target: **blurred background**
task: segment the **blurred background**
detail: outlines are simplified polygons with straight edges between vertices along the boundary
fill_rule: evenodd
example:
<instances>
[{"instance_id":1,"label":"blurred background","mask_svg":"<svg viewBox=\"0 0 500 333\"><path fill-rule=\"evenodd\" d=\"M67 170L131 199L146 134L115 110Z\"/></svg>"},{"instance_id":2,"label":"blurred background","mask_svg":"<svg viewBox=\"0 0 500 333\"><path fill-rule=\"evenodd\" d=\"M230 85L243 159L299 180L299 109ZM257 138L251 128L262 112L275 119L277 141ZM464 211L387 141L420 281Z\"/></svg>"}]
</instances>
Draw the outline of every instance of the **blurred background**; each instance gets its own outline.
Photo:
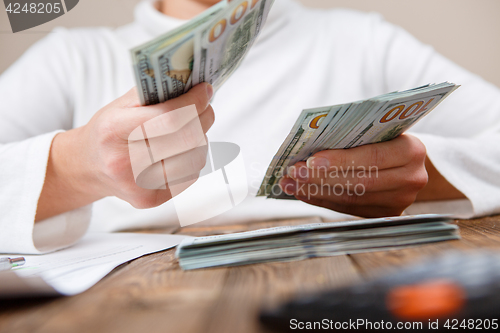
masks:
<instances>
[{"instance_id":1,"label":"blurred background","mask_svg":"<svg viewBox=\"0 0 500 333\"><path fill-rule=\"evenodd\" d=\"M423 42L433 45L439 52L464 67L500 87L500 21L497 17L500 13L500 0L420 0L416 1L404 0L299 0L309 7L332 8L338 7L351 8L363 11L375 11L381 13L389 21L403 27ZM0 73L10 66L28 47L48 33L56 26L72 27L91 26L104 26L117 27L133 20L133 7L141 0L81 0L75 9L53 21L26 31L12 34L5 9L0 9Z\"/></svg>"}]
</instances>

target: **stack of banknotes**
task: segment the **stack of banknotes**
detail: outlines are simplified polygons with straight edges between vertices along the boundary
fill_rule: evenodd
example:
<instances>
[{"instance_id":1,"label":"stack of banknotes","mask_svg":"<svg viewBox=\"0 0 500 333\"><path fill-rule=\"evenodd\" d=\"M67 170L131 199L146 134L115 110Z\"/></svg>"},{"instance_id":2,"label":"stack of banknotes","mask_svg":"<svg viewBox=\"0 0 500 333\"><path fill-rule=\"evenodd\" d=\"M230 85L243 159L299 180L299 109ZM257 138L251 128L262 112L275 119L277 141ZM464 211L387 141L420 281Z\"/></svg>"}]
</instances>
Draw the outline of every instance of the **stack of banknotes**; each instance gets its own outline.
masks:
<instances>
[{"instance_id":1,"label":"stack of banknotes","mask_svg":"<svg viewBox=\"0 0 500 333\"><path fill-rule=\"evenodd\" d=\"M176 253L180 265L184 270L221 266L232 266L277 261L290 261L318 257L333 256L343 254L395 249L420 244L458 239L460 238L458 228L448 216L429 214L424 215L371 219L347 222L319 223L295 226L286 226L239 233L185 239L178 245Z\"/></svg>"},{"instance_id":2,"label":"stack of banknotes","mask_svg":"<svg viewBox=\"0 0 500 333\"><path fill-rule=\"evenodd\" d=\"M279 181L287 172L288 168L298 162L303 161L319 151L331 149L344 149L391 140L400 135L429 113L455 90L460 86L447 82L439 84L432 84L405 91L388 93L380 96L352 103L303 110L289 134L274 157L267 171L264 179L256 196L264 196L277 199L296 199L282 191L279 187Z\"/></svg>"},{"instance_id":3,"label":"stack of banknotes","mask_svg":"<svg viewBox=\"0 0 500 333\"><path fill-rule=\"evenodd\" d=\"M154 105L175 98L185 93L193 86L203 82L207 82L213 85L215 91L225 82L236 69L244 58L259 34L274 0L223 0L180 27L149 42L139 46L131 50L134 71L139 94L142 105Z\"/></svg>"}]
</instances>

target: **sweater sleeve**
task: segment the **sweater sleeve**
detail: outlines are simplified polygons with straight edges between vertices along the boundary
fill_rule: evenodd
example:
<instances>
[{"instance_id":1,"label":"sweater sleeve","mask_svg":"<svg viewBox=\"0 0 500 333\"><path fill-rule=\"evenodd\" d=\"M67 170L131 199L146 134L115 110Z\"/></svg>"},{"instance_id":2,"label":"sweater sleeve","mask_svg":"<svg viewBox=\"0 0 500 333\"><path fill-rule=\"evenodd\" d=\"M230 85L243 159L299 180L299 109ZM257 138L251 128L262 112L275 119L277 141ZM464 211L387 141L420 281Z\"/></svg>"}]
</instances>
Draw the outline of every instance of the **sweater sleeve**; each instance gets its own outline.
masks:
<instances>
[{"instance_id":1,"label":"sweater sleeve","mask_svg":"<svg viewBox=\"0 0 500 333\"><path fill-rule=\"evenodd\" d=\"M72 93L74 85L71 75L74 57L64 29L56 30L33 46L15 63L0 76L0 212L0 253L40 253L52 251L71 245L84 235L90 221L90 206L85 207L34 223L38 200L44 183L48 158L53 138L62 131L71 129L73 120Z\"/></svg>"},{"instance_id":2,"label":"sweater sleeve","mask_svg":"<svg viewBox=\"0 0 500 333\"><path fill-rule=\"evenodd\" d=\"M466 196L469 200L446 201L415 203L406 211L413 214L426 212L449 213L462 218L469 218L500 213L500 137L500 92L498 88L455 64L438 53L431 47L422 44L405 31L384 21L377 15L372 16L373 50L377 50L370 60L373 64L378 64L374 71L379 71L380 84L388 91L407 89L430 83L453 82L462 86L452 95L412 128L410 133L420 138L427 148L427 155L439 172L454 186ZM479 51L476 58L480 62L481 56ZM449 37L450 32L443 32L444 36Z\"/></svg>"}]
</instances>

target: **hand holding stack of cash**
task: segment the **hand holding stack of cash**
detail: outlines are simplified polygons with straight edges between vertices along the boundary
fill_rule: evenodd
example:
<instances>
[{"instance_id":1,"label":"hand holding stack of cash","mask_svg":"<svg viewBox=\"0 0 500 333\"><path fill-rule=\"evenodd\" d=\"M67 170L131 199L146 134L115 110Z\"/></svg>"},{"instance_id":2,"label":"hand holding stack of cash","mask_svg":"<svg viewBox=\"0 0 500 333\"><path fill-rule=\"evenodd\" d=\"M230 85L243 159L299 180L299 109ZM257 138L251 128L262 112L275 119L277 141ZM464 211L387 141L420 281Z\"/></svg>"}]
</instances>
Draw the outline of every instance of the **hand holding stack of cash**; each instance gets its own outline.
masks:
<instances>
[{"instance_id":1,"label":"hand holding stack of cash","mask_svg":"<svg viewBox=\"0 0 500 333\"><path fill-rule=\"evenodd\" d=\"M187 92L191 87L203 82L207 82L213 85L215 91L225 82L238 67L259 34L274 0L223 0L180 27L149 42L131 50L135 76L140 98L142 105L154 105L175 98Z\"/></svg>"},{"instance_id":2,"label":"hand holding stack of cash","mask_svg":"<svg viewBox=\"0 0 500 333\"><path fill-rule=\"evenodd\" d=\"M319 223L296 226L288 226L257 230L248 232L184 239L177 248L176 255L182 268L186 270L219 266L233 266L274 261L289 261L361 252L395 249L419 244L451 240L460 238L457 225L450 224L453 220L446 216L429 214L428 215L395 217L363 220L346 222Z\"/></svg>"},{"instance_id":3,"label":"hand holding stack of cash","mask_svg":"<svg viewBox=\"0 0 500 333\"><path fill-rule=\"evenodd\" d=\"M405 91L391 93L365 100L346 104L303 110L289 134L274 157L266 173L257 195L278 199L296 199L282 191L279 187L279 180L286 174L288 168L320 151L332 149L345 149L364 145L392 140L407 130L431 111L455 90L460 87L452 83L446 83L428 85Z\"/></svg>"}]
</instances>

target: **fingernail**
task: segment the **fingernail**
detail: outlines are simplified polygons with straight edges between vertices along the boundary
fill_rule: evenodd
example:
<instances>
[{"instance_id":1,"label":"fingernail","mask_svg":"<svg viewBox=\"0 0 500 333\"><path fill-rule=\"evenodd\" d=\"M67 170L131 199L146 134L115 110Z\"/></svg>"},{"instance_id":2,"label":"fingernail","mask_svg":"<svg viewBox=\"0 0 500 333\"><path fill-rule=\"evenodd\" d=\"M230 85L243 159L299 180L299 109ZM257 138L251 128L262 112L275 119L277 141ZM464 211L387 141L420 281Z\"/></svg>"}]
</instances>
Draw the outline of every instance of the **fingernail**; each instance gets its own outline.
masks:
<instances>
[{"instance_id":1,"label":"fingernail","mask_svg":"<svg viewBox=\"0 0 500 333\"><path fill-rule=\"evenodd\" d=\"M325 158L321 157L309 157L306 162L308 168L310 168L310 169L323 167L324 168L329 168L330 166L329 160Z\"/></svg>"},{"instance_id":2,"label":"fingernail","mask_svg":"<svg viewBox=\"0 0 500 333\"><path fill-rule=\"evenodd\" d=\"M303 182L307 182L309 179L308 169L304 167L298 168L295 166L293 166L288 169L288 175L295 180Z\"/></svg>"},{"instance_id":3,"label":"fingernail","mask_svg":"<svg viewBox=\"0 0 500 333\"><path fill-rule=\"evenodd\" d=\"M211 100L214 94L214 90L212 85L211 84L207 84L207 88L206 86L207 91L207 95L209 100Z\"/></svg>"},{"instance_id":4,"label":"fingernail","mask_svg":"<svg viewBox=\"0 0 500 333\"><path fill-rule=\"evenodd\" d=\"M282 178L279 183L279 185L284 192L289 195L294 195L294 194L297 190L297 185L295 181L289 178Z\"/></svg>"}]
</instances>

